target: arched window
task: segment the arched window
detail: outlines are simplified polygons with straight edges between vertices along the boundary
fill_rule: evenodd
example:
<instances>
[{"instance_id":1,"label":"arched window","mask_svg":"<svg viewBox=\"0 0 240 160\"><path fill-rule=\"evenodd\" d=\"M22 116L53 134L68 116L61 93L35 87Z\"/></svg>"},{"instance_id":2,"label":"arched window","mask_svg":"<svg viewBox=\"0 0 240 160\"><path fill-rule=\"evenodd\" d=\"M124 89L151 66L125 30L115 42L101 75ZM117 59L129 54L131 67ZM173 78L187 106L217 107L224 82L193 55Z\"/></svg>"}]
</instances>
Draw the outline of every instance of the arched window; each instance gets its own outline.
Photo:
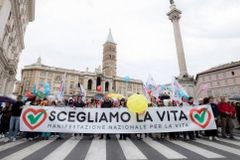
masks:
<instances>
[{"instance_id":1,"label":"arched window","mask_svg":"<svg viewBox=\"0 0 240 160\"><path fill-rule=\"evenodd\" d=\"M108 92L109 90L109 82L106 82L105 85L105 91Z\"/></svg>"},{"instance_id":2,"label":"arched window","mask_svg":"<svg viewBox=\"0 0 240 160\"><path fill-rule=\"evenodd\" d=\"M100 86L101 84L101 77L97 77L96 83L96 87Z\"/></svg>"},{"instance_id":3,"label":"arched window","mask_svg":"<svg viewBox=\"0 0 240 160\"><path fill-rule=\"evenodd\" d=\"M88 81L88 88L87 86L88 90L92 90L92 80L90 78Z\"/></svg>"}]
</instances>

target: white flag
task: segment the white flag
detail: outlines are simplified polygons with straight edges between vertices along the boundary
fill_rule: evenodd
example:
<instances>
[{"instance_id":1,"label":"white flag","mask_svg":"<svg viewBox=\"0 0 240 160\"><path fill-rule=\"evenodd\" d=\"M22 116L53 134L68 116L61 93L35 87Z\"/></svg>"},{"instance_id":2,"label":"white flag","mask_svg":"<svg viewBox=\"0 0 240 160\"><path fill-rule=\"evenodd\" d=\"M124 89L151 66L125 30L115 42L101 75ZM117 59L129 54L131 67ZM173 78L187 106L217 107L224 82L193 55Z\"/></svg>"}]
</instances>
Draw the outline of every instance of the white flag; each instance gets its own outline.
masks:
<instances>
[{"instance_id":1,"label":"white flag","mask_svg":"<svg viewBox=\"0 0 240 160\"><path fill-rule=\"evenodd\" d=\"M62 76L62 79L59 87L57 92L56 96L59 101L62 101L64 96L65 85L66 73Z\"/></svg>"},{"instance_id":2,"label":"white flag","mask_svg":"<svg viewBox=\"0 0 240 160\"><path fill-rule=\"evenodd\" d=\"M84 85L80 84L80 95L82 96L82 100L85 101L86 99L86 91L83 86Z\"/></svg>"}]
</instances>

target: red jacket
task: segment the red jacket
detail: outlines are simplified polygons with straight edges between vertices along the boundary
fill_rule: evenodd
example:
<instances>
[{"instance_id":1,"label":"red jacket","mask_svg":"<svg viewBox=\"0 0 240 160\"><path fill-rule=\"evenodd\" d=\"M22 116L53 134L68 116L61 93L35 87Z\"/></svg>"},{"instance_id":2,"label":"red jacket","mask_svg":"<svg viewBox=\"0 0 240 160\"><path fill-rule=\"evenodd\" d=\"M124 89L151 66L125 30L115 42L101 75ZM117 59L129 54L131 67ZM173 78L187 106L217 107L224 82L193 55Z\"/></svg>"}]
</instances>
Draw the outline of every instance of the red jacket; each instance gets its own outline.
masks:
<instances>
[{"instance_id":1,"label":"red jacket","mask_svg":"<svg viewBox=\"0 0 240 160\"><path fill-rule=\"evenodd\" d=\"M235 108L227 103L225 102L220 102L218 105L218 109L220 113L224 113L230 115L231 116L235 116L236 112Z\"/></svg>"}]
</instances>

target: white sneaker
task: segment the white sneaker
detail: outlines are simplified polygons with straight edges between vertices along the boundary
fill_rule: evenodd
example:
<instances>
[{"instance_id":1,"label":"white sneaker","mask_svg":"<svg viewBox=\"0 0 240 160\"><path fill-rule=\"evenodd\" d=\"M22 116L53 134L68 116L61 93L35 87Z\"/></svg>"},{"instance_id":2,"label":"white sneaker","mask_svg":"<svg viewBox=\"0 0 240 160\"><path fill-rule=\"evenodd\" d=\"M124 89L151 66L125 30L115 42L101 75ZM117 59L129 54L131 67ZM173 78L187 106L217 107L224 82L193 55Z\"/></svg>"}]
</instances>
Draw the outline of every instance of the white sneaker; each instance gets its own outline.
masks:
<instances>
[{"instance_id":1,"label":"white sneaker","mask_svg":"<svg viewBox=\"0 0 240 160\"><path fill-rule=\"evenodd\" d=\"M219 138L215 136L214 138L215 140L219 140Z\"/></svg>"},{"instance_id":2,"label":"white sneaker","mask_svg":"<svg viewBox=\"0 0 240 160\"><path fill-rule=\"evenodd\" d=\"M15 142L16 140L16 138L13 138L12 141Z\"/></svg>"},{"instance_id":3,"label":"white sneaker","mask_svg":"<svg viewBox=\"0 0 240 160\"><path fill-rule=\"evenodd\" d=\"M29 138L29 141L32 141L33 139L34 138Z\"/></svg>"},{"instance_id":4,"label":"white sneaker","mask_svg":"<svg viewBox=\"0 0 240 160\"><path fill-rule=\"evenodd\" d=\"M5 135L3 133L2 138L5 138Z\"/></svg>"},{"instance_id":5,"label":"white sneaker","mask_svg":"<svg viewBox=\"0 0 240 160\"><path fill-rule=\"evenodd\" d=\"M213 141L213 137L211 136L209 136L209 140L212 141Z\"/></svg>"},{"instance_id":6,"label":"white sneaker","mask_svg":"<svg viewBox=\"0 0 240 160\"><path fill-rule=\"evenodd\" d=\"M6 143L10 141L10 140L11 139L7 138L3 141Z\"/></svg>"}]
</instances>

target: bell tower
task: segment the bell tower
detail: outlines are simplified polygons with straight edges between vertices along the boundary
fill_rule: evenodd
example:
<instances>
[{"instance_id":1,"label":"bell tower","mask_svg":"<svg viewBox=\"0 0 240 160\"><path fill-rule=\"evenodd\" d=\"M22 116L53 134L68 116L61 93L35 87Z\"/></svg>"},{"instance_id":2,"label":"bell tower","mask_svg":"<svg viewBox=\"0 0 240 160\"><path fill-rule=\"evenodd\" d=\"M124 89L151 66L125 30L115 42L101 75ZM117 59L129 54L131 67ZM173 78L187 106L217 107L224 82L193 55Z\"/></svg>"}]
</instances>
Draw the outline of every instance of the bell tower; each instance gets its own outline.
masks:
<instances>
[{"instance_id":1,"label":"bell tower","mask_svg":"<svg viewBox=\"0 0 240 160\"><path fill-rule=\"evenodd\" d=\"M116 76L116 72L117 68L116 64L117 62L117 56L116 45L117 45L114 41L111 33L111 29L109 29L109 33L106 41L103 46L103 62L102 66L103 66L102 70L104 75L106 76L110 76L112 77Z\"/></svg>"}]
</instances>

